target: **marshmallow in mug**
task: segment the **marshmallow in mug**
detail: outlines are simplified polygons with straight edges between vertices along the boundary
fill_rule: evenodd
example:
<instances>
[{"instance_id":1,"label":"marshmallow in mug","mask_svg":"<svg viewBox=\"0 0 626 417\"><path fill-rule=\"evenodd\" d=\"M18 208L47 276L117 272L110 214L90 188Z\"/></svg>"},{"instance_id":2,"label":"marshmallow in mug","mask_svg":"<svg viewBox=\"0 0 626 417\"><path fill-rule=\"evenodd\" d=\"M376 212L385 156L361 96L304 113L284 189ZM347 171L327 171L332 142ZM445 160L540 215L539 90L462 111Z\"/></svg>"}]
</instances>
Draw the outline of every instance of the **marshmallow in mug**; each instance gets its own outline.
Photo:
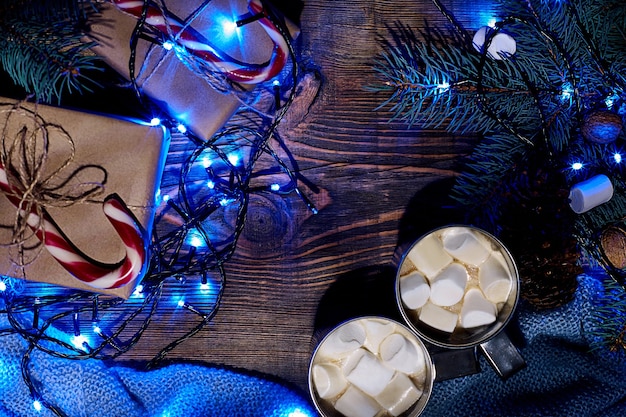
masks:
<instances>
[{"instance_id":1,"label":"marshmallow in mug","mask_svg":"<svg viewBox=\"0 0 626 417\"><path fill-rule=\"evenodd\" d=\"M444 249L451 255L463 263L474 266L478 266L484 262L488 257L490 253L490 249L487 242L471 230L466 228L458 227L452 227L442 231L441 238Z\"/></svg>"},{"instance_id":2,"label":"marshmallow in mug","mask_svg":"<svg viewBox=\"0 0 626 417\"><path fill-rule=\"evenodd\" d=\"M348 355L350 353L364 345L366 338L366 331L364 325L359 321L352 321L337 329L327 338L325 342L318 351L318 356L323 357L341 359Z\"/></svg>"},{"instance_id":3,"label":"marshmallow in mug","mask_svg":"<svg viewBox=\"0 0 626 417\"><path fill-rule=\"evenodd\" d=\"M321 344L313 361L312 370L312 378L313 386L319 397L330 403L335 410L347 417L398 416L410 409L422 396L426 380L426 360L422 348L406 329L392 321L373 318L363 318L346 323L333 331ZM344 348L346 339L352 350L346 354L343 348L337 349L338 340ZM366 332L361 342L360 333L361 328ZM337 356L328 355L334 351ZM358 338L361 346L356 346ZM331 343L330 349L326 344Z\"/></svg>"},{"instance_id":4,"label":"marshmallow in mug","mask_svg":"<svg viewBox=\"0 0 626 417\"><path fill-rule=\"evenodd\" d=\"M513 278L501 250L495 249L489 237L470 228L460 226L445 228L430 234L415 244L405 257L417 268L399 277L400 298L406 308L417 312L418 319L429 326L447 333L452 333L457 327L472 328L490 324L496 321L499 309L498 305L506 301L513 285ZM434 273L433 262L425 262L424 258L434 259L437 266L442 266ZM420 269L426 266L426 270Z\"/></svg>"}]
</instances>

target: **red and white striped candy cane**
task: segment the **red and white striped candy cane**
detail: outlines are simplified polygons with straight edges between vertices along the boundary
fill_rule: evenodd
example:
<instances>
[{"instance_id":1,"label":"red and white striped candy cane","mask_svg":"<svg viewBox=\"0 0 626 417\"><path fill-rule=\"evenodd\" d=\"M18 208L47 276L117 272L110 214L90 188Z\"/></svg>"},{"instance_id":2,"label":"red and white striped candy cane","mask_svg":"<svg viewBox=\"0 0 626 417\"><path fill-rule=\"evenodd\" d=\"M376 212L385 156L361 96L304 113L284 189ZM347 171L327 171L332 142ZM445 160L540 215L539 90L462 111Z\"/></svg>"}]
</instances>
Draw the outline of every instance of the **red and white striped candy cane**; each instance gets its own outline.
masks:
<instances>
[{"instance_id":1,"label":"red and white striped candy cane","mask_svg":"<svg viewBox=\"0 0 626 417\"><path fill-rule=\"evenodd\" d=\"M92 287L100 289L111 289L120 287L135 280L142 272L146 261L147 245L147 238L141 227L122 200L117 195L111 195L103 202L103 211L124 243L126 255L123 260L115 264L104 264L89 258L81 253L77 249L60 230L53 220L45 210L41 210L41 219L34 209L29 214L20 209L22 215L28 215L27 223L51 255L71 274L76 278ZM19 190L9 183L4 166L0 163L0 189L17 209L20 205Z\"/></svg>"},{"instance_id":2,"label":"red and white striped candy cane","mask_svg":"<svg viewBox=\"0 0 626 417\"><path fill-rule=\"evenodd\" d=\"M186 48L189 53L210 64L232 81L244 84L257 84L269 80L279 74L287 61L288 53L288 45L278 28L267 17L262 17L258 20L273 42L274 46L271 58L265 64L253 64L241 62L212 46L204 36L190 26L185 27L185 23L177 17L168 13L164 15L162 10L151 2L147 7L147 11L145 23L161 32L168 37L172 36L175 41ZM110 0L118 9L138 19L142 16L144 2L139 0ZM265 10L260 0L248 0L248 8L253 15L263 14L265 16Z\"/></svg>"}]
</instances>

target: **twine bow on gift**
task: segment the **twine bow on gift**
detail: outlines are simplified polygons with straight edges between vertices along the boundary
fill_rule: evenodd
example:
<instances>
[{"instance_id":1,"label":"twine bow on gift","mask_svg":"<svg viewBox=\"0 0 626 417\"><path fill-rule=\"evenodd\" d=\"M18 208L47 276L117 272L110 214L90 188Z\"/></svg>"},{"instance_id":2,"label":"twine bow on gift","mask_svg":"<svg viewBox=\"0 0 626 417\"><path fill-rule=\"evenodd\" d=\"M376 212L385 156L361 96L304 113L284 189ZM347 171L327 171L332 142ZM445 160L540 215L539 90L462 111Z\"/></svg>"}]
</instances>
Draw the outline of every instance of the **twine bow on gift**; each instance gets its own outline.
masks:
<instances>
[{"instance_id":1,"label":"twine bow on gift","mask_svg":"<svg viewBox=\"0 0 626 417\"><path fill-rule=\"evenodd\" d=\"M13 104L0 103L0 113L6 113L4 127L1 133L0 166L0 190L16 208L12 226L6 226L12 229L11 240L7 245L17 249L18 256L12 256L12 261L24 271L24 267L36 260L43 247L69 272L76 278L95 288L117 288L135 280L144 268L147 250L145 233L123 201L116 195L107 196L102 203L104 212L123 241L126 251L125 259L115 264L103 264L88 257L79 251L58 227L46 209L52 207L67 207L76 203L96 202L96 198L102 195L107 178L106 169L96 165L82 165L66 173L72 165L75 155L74 142L68 132L59 125L48 123L35 111L29 110L19 103ZM29 248L25 245L34 234L41 243ZM36 249L30 259L25 258L25 249ZM95 175L98 180L84 182L81 178ZM66 152L59 162L52 161L62 154ZM8 132L18 132L11 136Z\"/></svg>"},{"instance_id":2,"label":"twine bow on gift","mask_svg":"<svg viewBox=\"0 0 626 417\"><path fill-rule=\"evenodd\" d=\"M16 207L12 228L12 236L10 244L23 246L30 236L28 223L33 221L26 213L34 213L39 221L33 227L40 228L44 210L50 207L66 207L97 198L103 194L108 172L101 167L93 165L83 165L68 174L64 173L70 165L75 156L74 142L69 134L60 126L48 123L35 113L20 107L16 104L6 111L7 115L1 137L2 148L0 152L0 183L7 185L0 185L0 189ZM53 140L66 148L66 154L56 167L51 167L50 154L50 147ZM32 125L23 124L17 127L17 131L11 138L8 133L12 116L18 113ZM86 170L93 171L100 178L94 181L84 182L78 180L79 174ZM58 156L61 146L54 146Z\"/></svg>"}]
</instances>

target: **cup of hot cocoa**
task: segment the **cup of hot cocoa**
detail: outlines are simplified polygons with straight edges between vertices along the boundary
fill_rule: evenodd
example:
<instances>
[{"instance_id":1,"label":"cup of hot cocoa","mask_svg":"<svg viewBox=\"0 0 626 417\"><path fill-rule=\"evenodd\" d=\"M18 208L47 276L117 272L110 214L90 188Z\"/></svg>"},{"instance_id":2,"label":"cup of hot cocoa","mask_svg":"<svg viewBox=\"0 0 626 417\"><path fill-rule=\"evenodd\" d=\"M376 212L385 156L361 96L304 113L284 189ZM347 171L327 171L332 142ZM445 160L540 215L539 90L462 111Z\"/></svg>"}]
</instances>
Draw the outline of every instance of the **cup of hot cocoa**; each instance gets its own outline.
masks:
<instances>
[{"instance_id":1,"label":"cup of hot cocoa","mask_svg":"<svg viewBox=\"0 0 626 417\"><path fill-rule=\"evenodd\" d=\"M396 298L400 312L408 326L427 342L442 348L456 349L477 347L481 349L495 369L502 375L509 372L508 368L522 362L520 357L504 357L502 349L490 347L489 343L510 346L510 341L501 333L513 315L519 299L519 278L518 271L512 256L502 242L488 232L472 226L452 225L430 231L411 244L403 253L397 269L396 282ZM515 348L506 350L519 355Z\"/></svg>"},{"instance_id":2,"label":"cup of hot cocoa","mask_svg":"<svg viewBox=\"0 0 626 417\"><path fill-rule=\"evenodd\" d=\"M368 316L349 320L332 329L321 341L313 353L309 368L309 389L314 404L322 417L414 417L420 415L429 400L434 379L434 368L428 352L424 344L413 331L403 324L390 319L376 316Z\"/></svg>"}]
</instances>

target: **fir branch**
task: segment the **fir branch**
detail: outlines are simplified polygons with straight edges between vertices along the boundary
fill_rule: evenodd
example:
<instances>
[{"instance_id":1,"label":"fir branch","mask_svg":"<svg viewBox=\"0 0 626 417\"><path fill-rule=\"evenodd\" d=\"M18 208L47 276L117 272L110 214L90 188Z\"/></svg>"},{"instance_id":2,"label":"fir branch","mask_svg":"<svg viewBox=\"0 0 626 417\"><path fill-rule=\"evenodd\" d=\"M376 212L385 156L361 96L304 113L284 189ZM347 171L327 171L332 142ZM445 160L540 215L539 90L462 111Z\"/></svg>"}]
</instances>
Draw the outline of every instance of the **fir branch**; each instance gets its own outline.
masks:
<instances>
[{"instance_id":1,"label":"fir branch","mask_svg":"<svg viewBox=\"0 0 626 417\"><path fill-rule=\"evenodd\" d=\"M451 193L451 198L468 211L468 217L472 222L497 235L501 229L498 223L503 205L514 195L516 184L511 180L517 176L516 172L519 167L523 166L529 152L529 148L520 143L515 136L502 134L487 137L477 145L472 154L464 164L465 170L456 180Z\"/></svg>"},{"instance_id":2,"label":"fir branch","mask_svg":"<svg viewBox=\"0 0 626 417\"><path fill-rule=\"evenodd\" d=\"M596 295L598 299L594 300L595 307L592 314L589 334L590 338L590 346L593 351L608 349L608 351L619 355L623 358L626 351L626 293L623 287L610 278L605 278L603 282L604 289Z\"/></svg>"},{"instance_id":3,"label":"fir branch","mask_svg":"<svg viewBox=\"0 0 626 417\"><path fill-rule=\"evenodd\" d=\"M23 21L30 20L36 16L39 21L48 23L62 21L82 22L86 20L90 11L96 11L96 0L0 0L0 14L5 21Z\"/></svg>"},{"instance_id":4,"label":"fir branch","mask_svg":"<svg viewBox=\"0 0 626 417\"><path fill-rule=\"evenodd\" d=\"M16 84L23 87L39 101L44 102L60 101L64 93L88 91L98 84L89 76L89 72L99 69L97 65L99 58L87 52L94 44L84 40L84 33L81 28L85 15L83 2L59 1L48 2L23 2L24 10L18 10L4 2L0 7L15 18L0 20L0 63ZM57 10L47 7L66 5L72 2L73 6ZM41 13L33 15L29 13Z\"/></svg>"}]
</instances>

